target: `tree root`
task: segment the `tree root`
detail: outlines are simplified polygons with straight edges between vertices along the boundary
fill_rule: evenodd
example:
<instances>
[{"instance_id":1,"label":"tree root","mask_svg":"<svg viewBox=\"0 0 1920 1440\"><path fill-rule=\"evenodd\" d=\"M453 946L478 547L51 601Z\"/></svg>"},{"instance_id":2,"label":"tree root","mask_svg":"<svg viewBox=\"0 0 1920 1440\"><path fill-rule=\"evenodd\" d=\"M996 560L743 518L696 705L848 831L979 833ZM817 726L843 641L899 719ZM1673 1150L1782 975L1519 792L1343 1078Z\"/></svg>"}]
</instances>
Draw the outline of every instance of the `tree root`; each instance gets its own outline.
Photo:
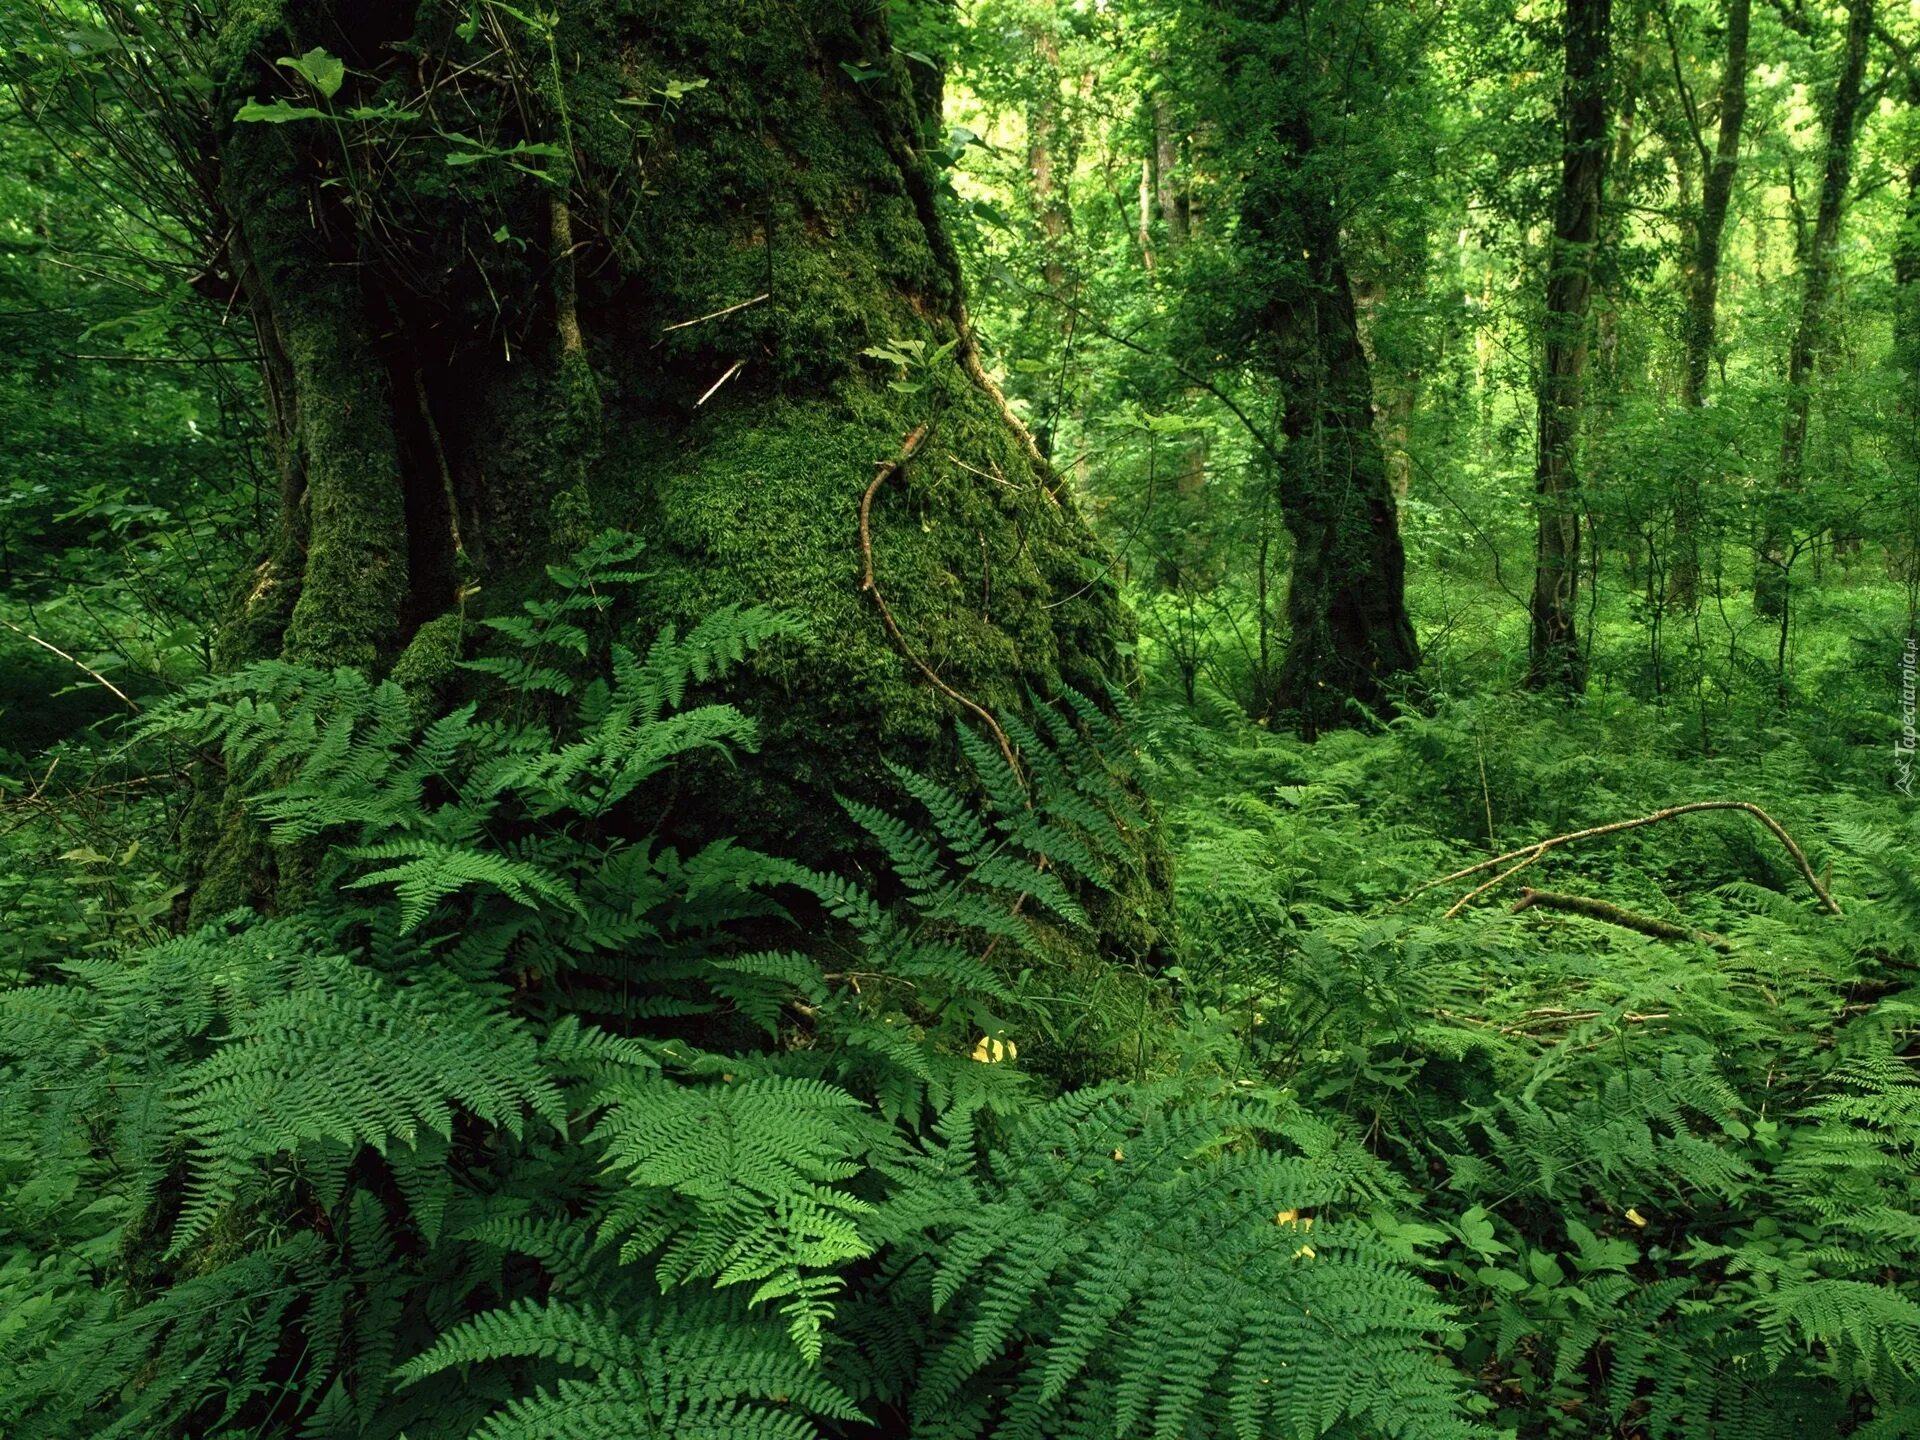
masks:
<instances>
[{"instance_id":1,"label":"tree root","mask_svg":"<svg viewBox=\"0 0 1920 1440\"><path fill-rule=\"evenodd\" d=\"M875 497L885 482L902 470L931 432L931 423L919 425L904 438L899 455L878 463L874 477L863 494L859 510L859 538L864 568L861 589L871 594L890 638L904 657L933 687L980 720L991 732L1016 781L1025 789L1025 780L1009 738L990 711L946 682L908 643L877 584L871 534L870 510Z\"/></svg>"}]
</instances>

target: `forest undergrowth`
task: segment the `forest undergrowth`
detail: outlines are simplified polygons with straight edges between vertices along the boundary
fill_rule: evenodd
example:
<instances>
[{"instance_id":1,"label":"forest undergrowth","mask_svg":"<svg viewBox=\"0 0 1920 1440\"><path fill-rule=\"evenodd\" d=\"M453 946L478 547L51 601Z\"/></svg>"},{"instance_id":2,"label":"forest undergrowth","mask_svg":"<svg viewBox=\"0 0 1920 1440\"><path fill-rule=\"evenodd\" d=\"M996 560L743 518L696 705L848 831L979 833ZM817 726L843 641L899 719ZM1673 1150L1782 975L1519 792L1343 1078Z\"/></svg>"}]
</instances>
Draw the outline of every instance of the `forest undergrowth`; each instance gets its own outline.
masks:
<instances>
[{"instance_id":1,"label":"forest undergrowth","mask_svg":"<svg viewBox=\"0 0 1920 1440\"><path fill-rule=\"evenodd\" d=\"M1920 554L1920 11L1869 0L915 0L649 5L633 0L11 0L0 8L0 1258L0 1436L8 1440L1322 1440L1913 1440L1920 1428L1920 821L1912 796Z\"/></svg>"},{"instance_id":2,"label":"forest undergrowth","mask_svg":"<svg viewBox=\"0 0 1920 1440\"><path fill-rule=\"evenodd\" d=\"M638 644L611 599L638 571L639 542L607 536L469 664L523 701L428 716L395 684L271 663L187 688L123 735L57 746L8 797L7 913L20 945L0 1012L8 1063L0 1387L10 1434L603 1435L640 1423L674 1433L1158 1434L1909 1435L1920 1422L1919 1086L1912 1075L1920 822L1886 795L1885 754L1774 716L1739 745L1702 759L1690 716L1627 698L1469 694L1310 744L1269 733L1228 703L1059 697L1045 735L1017 726L1018 773L987 737L957 731L978 781L966 794L903 771L897 808L846 807L868 840L863 884L720 840L692 853L604 821L698 750L752 749L755 720L726 702L725 670L796 623L740 611ZM305 901L170 937L169 767L217 754ZM1090 968L1069 943L1145 793L1175 854L1181 950L1160 972ZM1753 813L1706 810L1584 840L1577 832L1702 800L1743 801L1778 822L1813 872ZM1518 873L1488 858L1571 833Z\"/></svg>"}]
</instances>

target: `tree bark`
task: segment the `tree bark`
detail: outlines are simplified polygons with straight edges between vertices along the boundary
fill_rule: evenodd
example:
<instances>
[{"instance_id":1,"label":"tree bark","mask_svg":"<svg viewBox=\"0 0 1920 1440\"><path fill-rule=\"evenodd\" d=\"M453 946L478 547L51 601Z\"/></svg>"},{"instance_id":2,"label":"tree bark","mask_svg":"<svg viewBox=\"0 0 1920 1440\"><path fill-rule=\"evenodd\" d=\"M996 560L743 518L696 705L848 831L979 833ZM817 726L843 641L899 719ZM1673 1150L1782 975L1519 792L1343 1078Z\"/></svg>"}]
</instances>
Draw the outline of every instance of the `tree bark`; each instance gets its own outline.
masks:
<instances>
[{"instance_id":1,"label":"tree bark","mask_svg":"<svg viewBox=\"0 0 1920 1440\"><path fill-rule=\"evenodd\" d=\"M835 794L895 802L885 763L956 774L955 703L912 666L861 589L860 502L876 466L924 426L925 441L871 506L874 561L895 621L942 683L993 714L1016 714L1068 685L1091 695L1128 676L1130 628L1104 555L982 368L967 327L956 258L938 217L911 75L873 6L853 0L808 5L629 7L561 0L551 35L487 6L478 35L455 34L466 8L291 0L236 6L221 39L216 115L233 116L248 98L315 103L276 59L323 45L349 67L331 110L394 104L418 120L222 124L211 139L232 234L230 262L260 332L285 466L280 530L222 634L226 665L269 656L388 672L428 699L451 691L484 612L511 613L551 562L608 524L648 540L637 633L691 621L729 602L763 602L804 616L814 638L752 667L739 700L762 720L762 753L741 759L727 815L678 818L824 864L845 844ZM1100 939L1110 953L1147 955L1164 927L1155 840L1143 834L1130 896L1101 907ZM201 910L272 897L272 874L215 865ZM907 371L862 351L912 341L925 359Z\"/></svg>"},{"instance_id":2,"label":"tree bark","mask_svg":"<svg viewBox=\"0 0 1920 1440\"><path fill-rule=\"evenodd\" d=\"M1295 357L1287 367L1282 426L1288 444L1281 458L1280 499L1294 551L1286 605L1290 634L1275 688L1275 708L1294 715L1300 733L1309 740L1325 729L1355 722L1348 701L1381 707L1393 682L1417 669L1420 651L1403 599L1405 563L1390 472L1374 419L1371 373L1360 342L1349 280L1339 253L1336 226L1310 221L1309 292L1283 312L1283 352Z\"/></svg>"},{"instance_id":3,"label":"tree bark","mask_svg":"<svg viewBox=\"0 0 1920 1440\"><path fill-rule=\"evenodd\" d=\"M1582 518L1576 455L1589 347L1589 317L1608 148L1607 62L1609 51L1610 0L1567 0L1565 20L1565 76L1562 100L1563 158L1546 292L1545 348L1538 390L1536 477L1537 539L1527 682L1530 688L1577 692L1585 689L1586 667L1576 628Z\"/></svg>"},{"instance_id":4,"label":"tree bark","mask_svg":"<svg viewBox=\"0 0 1920 1440\"><path fill-rule=\"evenodd\" d=\"M1164 88L1156 88L1151 97L1153 136L1153 169L1155 201L1170 251L1175 250L1188 238L1190 223L1188 194L1177 182L1180 137L1176 128L1171 97Z\"/></svg>"},{"instance_id":5,"label":"tree bark","mask_svg":"<svg viewBox=\"0 0 1920 1440\"><path fill-rule=\"evenodd\" d=\"M1236 283L1263 291L1263 302L1251 313L1252 342L1282 388L1280 426L1285 442L1276 457L1278 499L1294 547L1286 603L1290 634L1275 675L1260 677L1255 706L1262 713L1287 714L1303 738L1362 719L1354 705L1388 708L1395 685L1419 666L1419 646L1404 602L1405 561L1389 470L1375 421L1371 371L1358 326L1353 287L1343 258L1340 213L1324 155L1316 152L1316 91L1323 79L1302 10L1245 5L1246 30L1228 44L1228 94L1265 96L1240 203L1241 232L1236 241L1246 272Z\"/></svg>"},{"instance_id":6,"label":"tree bark","mask_svg":"<svg viewBox=\"0 0 1920 1440\"><path fill-rule=\"evenodd\" d=\"M1050 27L1035 30L1033 40L1043 92L1035 101L1028 115L1028 175L1033 208L1038 223L1043 273L1047 290L1058 299L1066 299L1067 277L1064 249L1070 221L1064 190L1055 173L1060 120L1060 59L1058 39ZM1070 323L1070 312L1063 308L1059 311L1063 327ZM1054 23L1050 14L1043 18L1045 27Z\"/></svg>"},{"instance_id":7,"label":"tree bark","mask_svg":"<svg viewBox=\"0 0 1920 1440\"><path fill-rule=\"evenodd\" d=\"M1752 0L1728 0L1725 59L1719 88L1716 144L1709 157L1697 128L1694 133L1705 171L1700 208L1694 225L1694 252L1688 273L1681 403L1688 410L1703 408L1716 330L1720 264L1725 227L1738 170L1740 142L1747 105L1748 46ZM1670 593L1673 604L1689 612L1698 607L1699 593L1702 490L1699 474L1690 470L1680 478L1675 497L1675 546Z\"/></svg>"},{"instance_id":8,"label":"tree bark","mask_svg":"<svg viewBox=\"0 0 1920 1440\"><path fill-rule=\"evenodd\" d=\"M1833 263L1851 179L1862 83L1872 27L1872 0L1852 0L1841 66L1826 113L1824 167L1813 230L1803 256L1800 315L1789 350L1786 380L1786 409L1776 486L1764 518L1761 548L1756 561L1754 595L1756 612L1773 619L1785 616L1791 551L1786 506L1803 484L1815 365L1825 341L1827 305L1832 283Z\"/></svg>"},{"instance_id":9,"label":"tree bark","mask_svg":"<svg viewBox=\"0 0 1920 1440\"><path fill-rule=\"evenodd\" d=\"M1897 433L1905 443L1896 449L1907 481L1900 530L1888 539L1887 572L1905 589L1907 634L1920 633L1920 158L1919 154L1908 161L1903 219L1893 243L1894 302L1892 323L1893 359L1898 396L1894 409ZM1892 52L1905 79L1906 99L1912 118L1920 118L1920 47L1901 44L1881 26L1875 32Z\"/></svg>"}]
</instances>

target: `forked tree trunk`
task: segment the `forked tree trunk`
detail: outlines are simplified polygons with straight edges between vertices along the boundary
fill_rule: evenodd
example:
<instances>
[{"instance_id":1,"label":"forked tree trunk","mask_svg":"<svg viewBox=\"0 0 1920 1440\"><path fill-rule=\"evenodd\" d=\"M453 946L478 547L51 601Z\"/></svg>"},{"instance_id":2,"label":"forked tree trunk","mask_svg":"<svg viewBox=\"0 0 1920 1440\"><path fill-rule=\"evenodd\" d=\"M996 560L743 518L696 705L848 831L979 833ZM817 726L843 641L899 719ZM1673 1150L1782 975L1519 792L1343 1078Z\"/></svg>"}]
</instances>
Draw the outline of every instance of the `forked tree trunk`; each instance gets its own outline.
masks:
<instances>
[{"instance_id":1,"label":"forked tree trunk","mask_svg":"<svg viewBox=\"0 0 1920 1440\"><path fill-rule=\"evenodd\" d=\"M481 614L511 612L554 560L608 524L645 537L641 632L733 602L763 602L804 616L812 641L756 663L740 701L763 723L763 753L742 760L725 817L683 817L822 863L841 842L836 792L896 802L884 763L951 771L957 706L910 664L862 587L860 501L880 462L914 452L873 498L876 577L906 641L949 687L1002 715L1069 685L1089 694L1126 675L1129 628L1101 550L981 368L967 331L954 254L940 224L910 69L865 0L640 6L560 0L550 36L532 7L263 0L231 8L214 113L231 117L251 98L328 110L337 120L226 121L212 139L233 236L226 262L260 329L284 469L285 503L274 551L259 567L222 637L226 664L267 656L390 672L425 697L453 684ZM1155 944L1160 915L1144 862L1128 897L1101 910L1107 948L1142 955ZM337 54L349 68L338 94L324 101L275 61L315 47ZM259 873L222 875L202 909L239 902L273 883ZM909 368L862 352L903 344L923 357Z\"/></svg>"},{"instance_id":2,"label":"forked tree trunk","mask_svg":"<svg viewBox=\"0 0 1920 1440\"><path fill-rule=\"evenodd\" d=\"M1589 315L1608 149L1607 61L1609 50L1610 0L1567 0L1565 19L1565 76L1563 92L1563 158L1547 284L1544 357L1539 381L1535 485L1537 516L1536 559L1527 683L1532 688L1577 692L1585 689L1586 667L1576 628L1582 518L1576 455L1583 401L1583 383L1589 349Z\"/></svg>"},{"instance_id":3,"label":"forked tree trunk","mask_svg":"<svg viewBox=\"0 0 1920 1440\"><path fill-rule=\"evenodd\" d=\"M1719 90L1716 143L1710 156L1696 131L1705 171L1702 198L1692 237L1694 250L1688 274L1680 403L1691 411L1703 407L1716 332L1720 265L1724 234L1738 169L1740 143L1747 104L1748 43L1752 0L1728 0L1725 60ZM1675 495L1675 545L1670 592L1673 604L1688 612L1698 606L1699 594L1702 487L1700 474L1691 468L1680 477Z\"/></svg>"},{"instance_id":4,"label":"forked tree trunk","mask_svg":"<svg viewBox=\"0 0 1920 1440\"><path fill-rule=\"evenodd\" d=\"M1863 79L1872 24L1872 0L1852 0L1840 71L1826 111L1824 164L1814 226L1802 263L1802 292L1798 323L1789 349L1786 380L1786 409L1776 486L1764 519L1760 551L1756 558L1754 595L1756 612L1771 618L1785 617L1791 553L1790 522L1785 511L1803 484L1815 367L1826 338L1826 316L1832 283L1834 259L1850 185Z\"/></svg>"},{"instance_id":5,"label":"forked tree trunk","mask_svg":"<svg viewBox=\"0 0 1920 1440\"><path fill-rule=\"evenodd\" d=\"M1237 22L1221 49L1227 68L1222 91L1234 99L1223 128L1248 147L1236 248L1245 271L1237 283L1252 290L1247 340L1280 384L1283 447L1274 447L1278 500L1293 547L1286 605L1289 635L1275 674L1256 676L1256 710L1287 715L1304 738L1363 720L1354 703L1383 709L1419 661L1418 643L1405 605L1405 562L1388 466L1375 422L1371 371L1359 331L1353 288L1343 257L1340 212L1316 128L1318 107L1340 103L1327 97L1327 73L1306 2L1275 6L1263 0L1242 0L1207 18L1209 27L1228 17Z\"/></svg>"}]
</instances>

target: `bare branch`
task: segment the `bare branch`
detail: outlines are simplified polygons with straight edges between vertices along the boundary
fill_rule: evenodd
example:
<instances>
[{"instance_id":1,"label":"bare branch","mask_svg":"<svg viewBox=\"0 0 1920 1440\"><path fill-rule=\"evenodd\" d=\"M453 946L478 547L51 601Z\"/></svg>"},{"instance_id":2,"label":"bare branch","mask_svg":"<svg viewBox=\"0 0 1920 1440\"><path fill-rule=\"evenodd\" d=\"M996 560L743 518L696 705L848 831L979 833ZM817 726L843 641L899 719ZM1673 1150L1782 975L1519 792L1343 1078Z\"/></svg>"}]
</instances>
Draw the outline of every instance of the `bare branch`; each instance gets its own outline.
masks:
<instances>
[{"instance_id":1,"label":"bare branch","mask_svg":"<svg viewBox=\"0 0 1920 1440\"><path fill-rule=\"evenodd\" d=\"M1800 846L1777 820L1751 802L1724 800L1688 802L1643 816L1563 834L1495 856L1424 884L1408 894L1400 903L1404 904L1431 889L1465 879L1502 866L1510 866L1491 881L1482 884L1447 911L1447 919L1457 916L1466 904L1533 864L1553 849L1570 843L1635 829L1684 815L1712 811L1738 811L1752 815L1774 834L1793 859L1806 881L1829 913L1838 916L1844 912L1815 873Z\"/></svg>"}]
</instances>

